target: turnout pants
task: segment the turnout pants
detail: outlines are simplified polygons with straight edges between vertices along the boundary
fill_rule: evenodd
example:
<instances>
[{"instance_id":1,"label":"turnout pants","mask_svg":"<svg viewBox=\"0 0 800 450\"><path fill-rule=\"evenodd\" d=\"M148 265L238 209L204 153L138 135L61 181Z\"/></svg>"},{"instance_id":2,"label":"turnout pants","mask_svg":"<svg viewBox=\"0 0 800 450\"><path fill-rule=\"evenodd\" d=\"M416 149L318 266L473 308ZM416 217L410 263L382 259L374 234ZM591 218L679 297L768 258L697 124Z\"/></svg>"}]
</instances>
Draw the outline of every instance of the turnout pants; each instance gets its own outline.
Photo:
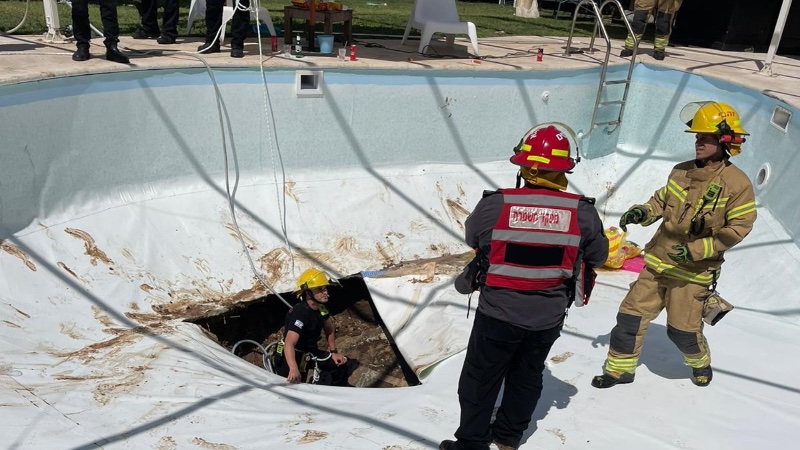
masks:
<instances>
[{"instance_id":1,"label":"turnout pants","mask_svg":"<svg viewBox=\"0 0 800 450\"><path fill-rule=\"evenodd\" d=\"M709 348L703 333L703 324L702 317L704 301L711 293L707 287L663 276L645 268L634 283L619 308L616 325L611 332L608 356L604 368L604 372L616 377L623 373L634 374L641 352L642 344L650 322L658 316L663 309L667 309L667 334L669 338L683 354L687 364L693 368L703 368L709 366L711 361Z\"/></svg>"},{"instance_id":2,"label":"turnout pants","mask_svg":"<svg viewBox=\"0 0 800 450\"><path fill-rule=\"evenodd\" d=\"M516 448L529 424L536 405L541 395L545 361L552 346L560 335L561 326L542 331L530 331L484 315L479 310L476 314L458 387L459 400L461 409L460 425L455 433L457 449L477 449L486 450L493 439L499 443ZM501 386L505 380L502 402L498 410L494 424L490 425L491 417Z\"/></svg>"},{"instance_id":3,"label":"turnout pants","mask_svg":"<svg viewBox=\"0 0 800 450\"><path fill-rule=\"evenodd\" d=\"M654 46L655 50L664 51L669 43L669 39L674 21L675 15L680 8L683 0L635 0L633 19L631 23L632 32L636 35L636 40L641 40L644 33L648 16L650 12L656 9L655 18L655 24L656 28ZM628 35L625 42L625 47L629 49L633 49L634 43L632 36Z\"/></svg>"}]
</instances>

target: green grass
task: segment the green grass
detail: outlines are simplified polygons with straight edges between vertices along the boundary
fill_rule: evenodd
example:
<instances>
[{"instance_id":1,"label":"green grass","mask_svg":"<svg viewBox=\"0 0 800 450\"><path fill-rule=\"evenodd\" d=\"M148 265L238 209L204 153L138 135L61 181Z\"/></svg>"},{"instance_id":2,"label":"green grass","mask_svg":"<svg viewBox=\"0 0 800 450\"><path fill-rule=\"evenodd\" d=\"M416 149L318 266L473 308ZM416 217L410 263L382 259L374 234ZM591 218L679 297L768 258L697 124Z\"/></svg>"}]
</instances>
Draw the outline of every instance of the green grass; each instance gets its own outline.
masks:
<instances>
[{"instance_id":1,"label":"green grass","mask_svg":"<svg viewBox=\"0 0 800 450\"><path fill-rule=\"evenodd\" d=\"M541 9L543 17L538 19L524 19L516 17L510 1L507 6L501 6L493 1L458 1L458 9L462 20L475 22L479 37L510 35L527 36L568 36L571 24L571 14L562 12L558 20L552 18L553 10ZM404 31L413 0L344 0L353 10L353 30L354 34L379 35L402 35ZM21 22L27 2L17 0L0 0L0 32L9 30ZM26 22L15 34L43 34L46 30L42 0L32 0ZM130 0L120 0L118 10L121 35L131 34L139 24L138 12ZM267 7L275 25L281 28L283 19L283 7L290 4L290 0L262 0L261 5ZM593 22L587 17L580 17L576 26L575 36L591 36ZM186 25L190 0L180 0L181 10L178 30L181 35L186 35ZM70 8L63 4L58 4L60 22L63 29L71 23ZM625 38L624 26L615 23L606 27L613 38ZM205 20L198 20L193 26L190 36L205 36ZM97 4L90 6L90 20L96 27L102 28Z\"/></svg>"}]
</instances>

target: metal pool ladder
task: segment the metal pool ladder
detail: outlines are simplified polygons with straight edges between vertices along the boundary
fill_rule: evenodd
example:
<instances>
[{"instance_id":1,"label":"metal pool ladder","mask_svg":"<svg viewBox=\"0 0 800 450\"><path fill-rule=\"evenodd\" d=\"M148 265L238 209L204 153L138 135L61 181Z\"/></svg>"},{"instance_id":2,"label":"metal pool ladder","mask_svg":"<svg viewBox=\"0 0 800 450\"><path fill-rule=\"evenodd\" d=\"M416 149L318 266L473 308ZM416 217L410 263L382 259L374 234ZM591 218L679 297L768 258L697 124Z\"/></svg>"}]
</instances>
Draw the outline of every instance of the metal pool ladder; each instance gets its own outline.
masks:
<instances>
[{"instance_id":1,"label":"metal pool ladder","mask_svg":"<svg viewBox=\"0 0 800 450\"><path fill-rule=\"evenodd\" d=\"M572 54L571 45L579 9L589 3L595 15L595 23L589 47L589 54L594 51L594 42L597 35L598 25L606 44L605 58L602 66L598 90L589 129L586 135L590 134L598 127L605 126L609 135L621 124L628 94L639 43L633 32L624 10L619 0L606 0L599 5L593 0L583 0L577 4L573 17L572 24L564 55L568 57ZM611 42L602 20L601 10L608 4L615 5L619 10L628 31L629 36L633 36L634 46L626 79L606 81L606 77L611 50ZM601 101L603 90L608 86L625 84L623 95L620 100L606 101ZM619 112L616 120L601 122L596 122L599 107L619 106Z\"/></svg>"}]
</instances>

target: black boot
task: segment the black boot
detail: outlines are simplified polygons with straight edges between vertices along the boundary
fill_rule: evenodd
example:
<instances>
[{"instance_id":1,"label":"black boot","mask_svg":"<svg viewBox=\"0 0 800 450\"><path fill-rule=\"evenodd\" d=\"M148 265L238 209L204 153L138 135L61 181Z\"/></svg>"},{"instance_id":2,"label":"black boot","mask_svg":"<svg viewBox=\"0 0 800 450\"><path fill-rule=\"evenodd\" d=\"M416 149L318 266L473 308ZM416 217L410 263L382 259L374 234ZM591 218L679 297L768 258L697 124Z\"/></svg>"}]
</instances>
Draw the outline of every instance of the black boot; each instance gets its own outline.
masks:
<instances>
[{"instance_id":1,"label":"black boot","mask_svg":"<svg viewBox=\"0 0 800 450\"><path fill-rule=\"evenodd\" d=\"M244 52L242 48L232 48L231 51L230 56L233 58L243 58L244 56Z\"/></svg>"},{"instance_id":2,"label":"black boot","mask_svg":"<svg viewBox=\"0 0 800 450\"><path fill-rule=\"evenodd\" d=\"M76 51L73 53L72 58L73 61L85 61L91 58L88 46L78 46Z\"/></svg>"},{"instance_id":3,"label":"black boot","mask_svg":"<svg viewBox=\"0 0 800 450\"><path fill-rule=\"evenodd\" d=\"M709 385L713 377L713 369L709 366L705 368L693 368L692 382L697 386L704 387Z\"/></svg>"},{"instance_id":4,"label":"black boot","mask_svg":"<svg viewBox=\"0 0 800 450\"><path fill-rule=\"evenodd\" d=\"M203 54L220 53L220 44L217 40L213 45L209 41L203 44L198 47L198 53Z\"/></svg>"},{"instance_id":5,"label":"black boot","mask_svg":"<svg viewBox=\"0 0 800 450\"><path fill-rule=\"evenodd\" d=\"M624 47L620 53L620 57L628 57L632 56L633 52L633 50L631 49L625 48Z\"/></svg>"},{"instance_id":6,"label":"black boot","mask_svg":"<svg viewBox=\"0 0 800 450\"><path fill-rule=\"evenodd\" d=\"M596 376L593 378L591 383L593 387L601 389L608 388L614 386L618 384L626 384L634 382L634 374L626 373L621 374L618 378L606 373L602 375Z\"/></svg>"},{"instance_id":7,"label":"black boot","mask_svg":"<svg viewBox=\"0 0 800 450\"><path fill-rule=\"evenodd\" d=\"M107 51L106 52L106 59L109 61L125 64L127 64L130 62L128 57L123 54L118 48L116 43L114 44L107 44L106 47Z\"/></svg>"},{"instance_id":8,"label":"black boot","mask_svg":"<svg viewBox=\"0 0 800 450\"><path fill-rule=\"evenodd\" d=\"M658 60L660 61L665 59L665 51L661 50L655 50L653 54L654 59Z\"/></svg>"}]
</instances>

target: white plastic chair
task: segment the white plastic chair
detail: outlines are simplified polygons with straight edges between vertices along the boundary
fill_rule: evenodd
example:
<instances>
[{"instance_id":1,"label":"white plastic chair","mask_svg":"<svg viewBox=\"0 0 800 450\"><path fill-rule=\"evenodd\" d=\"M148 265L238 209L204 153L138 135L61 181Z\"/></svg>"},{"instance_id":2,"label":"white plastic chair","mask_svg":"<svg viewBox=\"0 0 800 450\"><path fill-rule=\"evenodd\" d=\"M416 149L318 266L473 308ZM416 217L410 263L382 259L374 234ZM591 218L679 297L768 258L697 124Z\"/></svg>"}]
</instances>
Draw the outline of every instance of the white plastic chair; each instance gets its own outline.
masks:
<instances>
[{"instance_id":1,"label":"white plastic chair","mask_svg":"<svg viewBox=\"0 0 800 450\"><path fill-rule=\"evenodd\" d=\"M191 0L190 9L188 16L187 27L187 36L192 28L193 22L195 18L205 17L206 9L206 0ZM267 8L263 7L258 7L258 19L266 25L269 31L271 36L276 36L276 34L271 17ZM234 11L233 6L224 6L222 16L222 31L220 37L220 42L224 41L226 27L229 20L233 17ZM251 20L256 20L256 13L254 7L255 2L251 0L250 13ZM235 4L235 0L229 0L228 3Z\"/></svg>"},{"instance_id":2,"label":"white plastic chair","mask_svg":"<svg viewBox=\"0 0 800 450\"><path fill-rule=\"evenodd\" d=\"M455 0L415 0L401 44L404 45L412 28L419 29L421 34L418 52L422 53L429 44L433 34L437 32L445 34L448 45L453 46L455 34L467 34L471 42L474 56L479 56L476 28L474 23L460 21L456 7Z\"/></svg>"}]
</instances>

